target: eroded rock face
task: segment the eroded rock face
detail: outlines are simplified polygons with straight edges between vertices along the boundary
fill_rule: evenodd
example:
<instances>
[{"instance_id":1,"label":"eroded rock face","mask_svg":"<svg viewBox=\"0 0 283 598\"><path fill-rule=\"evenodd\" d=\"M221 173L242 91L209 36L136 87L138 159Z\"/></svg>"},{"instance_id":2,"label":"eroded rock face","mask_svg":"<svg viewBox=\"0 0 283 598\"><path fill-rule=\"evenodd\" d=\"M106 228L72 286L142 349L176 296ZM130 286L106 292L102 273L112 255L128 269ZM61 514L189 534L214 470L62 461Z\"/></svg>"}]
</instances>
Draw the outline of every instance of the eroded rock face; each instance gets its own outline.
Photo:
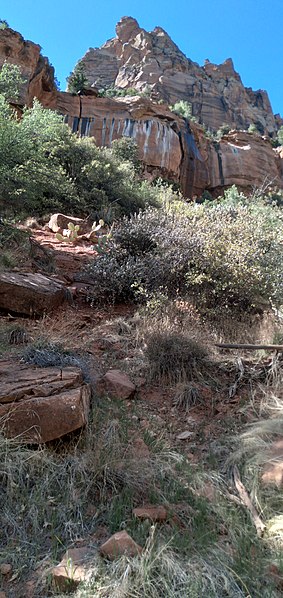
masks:
<instances>
[{"instance_id":1,"label":"eroded rock face","mask_svg":"<svg viewBox=\"0 0 283 598\"><path fill-rule=\"evenodd\" d=\"M40 100L49 91L51 101L51 96L56 95L56 87L54 83L54 68L50 64L47 58L42 56L40 46L30 41L24 40L21 34L9 28L0 30L0 69L5 61L12 64L16 64L20 67L25 83L22 87L20 95L19 104L26 105L30 105L34 96Z\"/></svg>"},{"instance_id":2,"label":"eroded rock face","mask_svg":"<svg viewBox=\"0 0 283 598\"><path fill-rule=\"evenodd\" d=\"M151 33L140 28L136 20L130 17L123 17L116 26L117 37L106 42L102 47L97 49L91 48L82 59L90 85L94 84L98 87L106 87L113 85L123 88L134 87L140 92L149 86L156 98L165 100L170 105L181 99L192 103L193 114L210 128L216 130L225 122L232 127L248 129L249 124L255 123L261 132L273 133L276 129L276 123L267 93L261 90L254 91L250 88L245 88L230 58L219 65L212 64L207 60L203 68L185 56L161 27L156 27Z\"/></svg>"},{"instance_id":3,"label":"eroded rock face","mask_svg":"<svg viewBox=\"0 0 283 598\"><path fill-rule=\"evenodd\" d=\"M83 383L82 373L78 368L68 367L62 369L58 368L37 368L12 360L1 360L0 365L0 417L4 434L10 438L18 438L24 442L37 443L42 443L59 438L87 424L91 392L90 385Z\"/></svg>"}]
</instances>

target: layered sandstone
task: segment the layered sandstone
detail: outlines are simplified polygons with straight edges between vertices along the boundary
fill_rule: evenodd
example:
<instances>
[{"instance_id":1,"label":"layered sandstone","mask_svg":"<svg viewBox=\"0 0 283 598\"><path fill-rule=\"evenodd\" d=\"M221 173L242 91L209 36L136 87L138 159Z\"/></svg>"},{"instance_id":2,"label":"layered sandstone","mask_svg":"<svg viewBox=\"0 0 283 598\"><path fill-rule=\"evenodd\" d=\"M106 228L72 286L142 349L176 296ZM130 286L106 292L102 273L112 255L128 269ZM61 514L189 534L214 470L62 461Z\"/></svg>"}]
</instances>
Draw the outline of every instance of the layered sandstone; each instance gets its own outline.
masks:
<instances>
[{"instance_id":1,"label":"layered sandstone","mask_svg":"<svg viewBox=\"0 0 283 598\"><path fill-rule=\"evenodd\" d=\"M141 92L150 90L152 97L163 100L170 105L181 99L192 103L192 114L209 128L216 130L226 122L233 128L246 129L253 122L262 133L274 134L277 126L267 93L261 90L255 91L244 86L230 58L219 65L212 64L207 60L203 68L185 56L162 27L157 27L150 33L139 27L136 20L130 17L123 17L116 26L116 37L108 41L100 48L90 48L80 62L84 65L89 84L102 88L113 86L125 89L131 87Z\"/></svg>"},{"instance_id":2,"label":"layered sandstone","mask_svg":"<svg viewBox=\"0 0 283 598\"><path fill-rule=\"evenodd\" d=\"M24 40L21 34L9 28L0 30L0 69L4 62L19 65L22 75L25 81L20 91L19 104L23 105L27 104L31 104L33 97L37 97L40 101L47 91L51 94L56 93L56 86L54 82L54 68L49 62L47 58L41 55L41 46L30 41Z\"/></svg>"},{"instance_id":3,"label":"layered sandstone","mask_svg":"<svg viewBox=\"0 0 283 598\"><path fill-rule=\"evenodd\" d=\"M19 65L26 79L21 95L21 102L31 104L33 97L37 97L45 107L58 110L65 118L72 131L81 135L93 137L99 146L111 146L113 140L126 136L136 140L145 169L145 176L152 178L160 176L180 183L183 194L187 197L200 196L206 188L215 195L225 187L235 184L247 190L267 182L283 187L282 150L273 150L268 138L252 135L242 130L233 131L219 142L210 140L198 124L190 123L172 113L166 103L160 104L157 98L162 98L170 104L182 98L192 103L193 113L210 127L216 129L225 122L238 129L244 129L252 122L272 135L281 121L279 115L273 116L267 94L245 88L230 59L217 66L207 61L202 68L187 58L160 27L149 33L140 28L135 19L123 18L117 25L117 37L108 41L101 49L90 49L82 61L90 84L100 88L112 85L120 87L135 87L139 93L149 87L151 91L151 99L139 96L114 98L96 97L95 93L79 95L56 91L54 83L54 71L47 59L41 56L39 46L23 39L21 35L10 29L0 30L0 65L6 60Z\"/></svg>"}]
</instances>

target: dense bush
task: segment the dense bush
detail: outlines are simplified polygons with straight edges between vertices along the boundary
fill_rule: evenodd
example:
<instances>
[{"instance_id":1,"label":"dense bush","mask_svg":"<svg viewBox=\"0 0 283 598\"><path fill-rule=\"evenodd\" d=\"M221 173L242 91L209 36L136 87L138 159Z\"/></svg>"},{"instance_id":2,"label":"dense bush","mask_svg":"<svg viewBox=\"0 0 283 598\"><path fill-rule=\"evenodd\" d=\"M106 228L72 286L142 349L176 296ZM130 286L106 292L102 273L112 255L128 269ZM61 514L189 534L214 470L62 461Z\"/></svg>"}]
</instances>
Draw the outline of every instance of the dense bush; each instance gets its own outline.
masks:
<instances>
[{"instance_id":1,"label":"dense bush","mask_svg":"<svg viewBox=\"0 0 283 598\"><path fill-rule=\"evenodd\" d=\"M182 204L179 209L165 208L161 211L150 208L144 212L122 221L113 232L112 246L107 254L95 260L89 268L95 287L92 297L93 301L110 298L115 301L145 297L161 291L171 297L188 295L195 297L199 307L214 308L220 306L231 309L244 309L259 308L271 299L275 302L282 300L283 274L282 215L280 209L256 200L248 202L240 193L235 199L236 190L232 189L223 200L214 203L186 206Z\"/></svg>"}]
</instances>

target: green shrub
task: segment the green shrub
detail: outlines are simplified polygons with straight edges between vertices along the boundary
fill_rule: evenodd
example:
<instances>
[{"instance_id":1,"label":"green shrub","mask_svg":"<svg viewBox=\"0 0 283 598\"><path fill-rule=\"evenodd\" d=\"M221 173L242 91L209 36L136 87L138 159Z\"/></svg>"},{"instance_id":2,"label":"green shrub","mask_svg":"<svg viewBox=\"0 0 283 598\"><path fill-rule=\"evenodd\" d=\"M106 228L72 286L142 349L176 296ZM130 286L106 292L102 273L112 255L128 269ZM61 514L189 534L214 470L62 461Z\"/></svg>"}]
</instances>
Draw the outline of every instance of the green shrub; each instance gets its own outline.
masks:
<instances>
[{"instance_id":1,"label":"green shrub","mask_svg":"<svg viewBox=\"0 0 283 598\"><path fill-rule=\"evenodd\" d=\"M0 30L2 30L10 27L9 26L9 25L7 21L5 20L0 19Z\"/></svg>"},{"instance_id":2,"label":"green shrub","mask_svg":"<svg viewBox=\"0 0 283 598\"><path fill-rule=\"evenodd\" d=\"M277 136L277 138L279 145L283 145L283 126L281 126L278 131Z\"/></svg>"},{"instance_id":3,"label":"green shrub","mask_svg":"<svg viewBox=\"0 0 283 598\"><path fill-rule=\"evenodd\" d=\"M170 110L176 114L188 120L190 120L192 116L192 104L183 100L181 100L170 106Z\"/></svg>"}]
</instances>

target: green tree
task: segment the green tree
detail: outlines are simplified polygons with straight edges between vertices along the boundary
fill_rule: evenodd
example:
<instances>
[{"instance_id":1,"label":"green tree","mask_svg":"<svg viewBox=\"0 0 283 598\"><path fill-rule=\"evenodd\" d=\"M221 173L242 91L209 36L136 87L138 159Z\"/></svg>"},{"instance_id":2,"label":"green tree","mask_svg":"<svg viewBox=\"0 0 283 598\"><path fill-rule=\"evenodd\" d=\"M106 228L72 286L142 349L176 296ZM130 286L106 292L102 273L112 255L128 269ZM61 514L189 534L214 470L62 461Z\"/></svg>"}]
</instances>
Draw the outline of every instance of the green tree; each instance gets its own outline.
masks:
<instances>
[{"instance_id":1,"label":"green tree","mask_svg":"<svg viewBox=\"0 0 283 598\"><path fill-rule=\"evenodd\" d=\"M20 91L21 86L26 82L22 76L20 68L17 65L4 62L0 71L0 93L4 98L5 100L12 101L16 101L19 99Z\"/></svg>"},{"instance_id":2,"label":"green tree","mask_svg":"<svg viewBox=\"0 0 283 598\"><path fill-rule=\"evenodd\" d=\"M277 137L279 144L279 145L283 145L283 127L282 125L278 131L277 136Z\"/></svg>"},{"instance_id":3,"label":"green tree","mask_svg":"<svg viewBox=\"0 0 283 598\"><path fill-rule=\"evenodd\" d=\"M73 72L67 78L68 88L68 92L76 94L85 90L89 86L87 76L86 76L84 64L80 60L75 67Z\"/></svg>"},{"instance_id":4,"label":"green tree","mask_svg":"<svg viewBox=\"0 0 283 598\"><path fill-rule=\"evenodd\" d=\"M7 21L5 20L0 19L0 30L2 30L10 27L9 26L9 25Z\"/></svg>"}]
</instances>

